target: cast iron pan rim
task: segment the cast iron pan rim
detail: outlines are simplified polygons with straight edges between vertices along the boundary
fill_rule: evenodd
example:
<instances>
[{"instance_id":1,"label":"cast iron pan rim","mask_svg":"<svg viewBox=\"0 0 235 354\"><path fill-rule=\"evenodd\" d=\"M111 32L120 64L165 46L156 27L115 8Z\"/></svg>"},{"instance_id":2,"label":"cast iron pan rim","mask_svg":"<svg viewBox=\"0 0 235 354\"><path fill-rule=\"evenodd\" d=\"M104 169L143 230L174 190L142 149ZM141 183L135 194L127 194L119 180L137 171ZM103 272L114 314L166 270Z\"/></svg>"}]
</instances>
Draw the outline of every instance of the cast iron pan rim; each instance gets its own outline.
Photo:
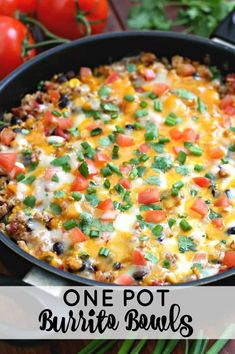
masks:
<instances>
[{"instance_id":1,"label":"cast iron pan rim","mask_svg":"<svg viewBox=\"0 0 235 354\"><path fill-rule=\"evenodd\" d=\"M52 55L69 48L79 46L83 44L89 45L89 43L116 38L122 37L130 38L138 36L141 37L159 37L173 39L173 38L189 42L196 42L203 45L210 46L235 54L235 51L225 45L219 44L206 39L195 36L171 32L151 31L132 31L128 32L118 32L98 35L77 40L70 43L61 45L51 49L37 56L17 69L0 83L0 95L2 89L12 81L19 75L27 71L27 69ZM24 251L10 239L2 233L0 231L0 240L9 248L14 252L32 264L47 271L65 279L68 280L85 285L94 286L113 286L116 284L110 284L89 279L58 269L32 256ZM176 284L182 286L187 286L204 285L224 279L235 274L235 268L222 273L219 273L213 276L198 280L185 283Z\"/></svg>"},{"instance_id":2,"label":"cast iron pan rim","mask_svg":"<svg viewBox=\"0 0 235 354\"><path fill-rule=\"evenodd\" d=\"M34 65L48 57L61 51L84 44L88 44L93 42L97 42L108 39L119 38L119 37L123 38L125 37L130 39L137 36L142 37L159 37L173 39L177 39L188 42L196 42L200 44L209 46L224 50L229 52L235 54L235 50L223 44L218 43L198 36L192 35L173 32L153 31L129 31L125 32L120 32L106 33L92 36L72 41L68 43L57 46L42 53L38 55L24 64L14 71L4 79L0 83L0 90L4 88L8 83L12 81L20 74L25 72L29 67Z\"/></svg>"}]
</instances>

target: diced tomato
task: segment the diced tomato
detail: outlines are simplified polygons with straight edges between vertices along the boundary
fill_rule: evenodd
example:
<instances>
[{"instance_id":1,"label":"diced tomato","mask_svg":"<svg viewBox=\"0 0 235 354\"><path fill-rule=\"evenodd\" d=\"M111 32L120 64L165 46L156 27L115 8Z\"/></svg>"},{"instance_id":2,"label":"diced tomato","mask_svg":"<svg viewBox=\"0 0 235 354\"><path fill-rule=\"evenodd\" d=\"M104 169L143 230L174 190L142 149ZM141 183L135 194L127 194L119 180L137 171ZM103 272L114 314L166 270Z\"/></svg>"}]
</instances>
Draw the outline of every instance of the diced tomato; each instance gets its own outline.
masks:
<instances>
[{"instance_id":1,"label":"diced tomato","mask_svg":"<svg viewBox=\"0 0 235 354\"><path fill-rule=\"evenodd\" d=\"M64 130L63 130L60 128L56 128L54 134L57 136L59 136L65 139L66 141L68 138L68 134L65 133Z\"/></svg>"},{"instance_id":2,"label":"diced tomato","mask_svg":"<svg viewBox=\"0 0 235 354\"><path fill-rule=\"evenodd\" d=\"M25 173L25 171L24 167L21 167L15 164L14 168L11 170L10 174L11 178L16 178L18 174L19 175L21 173Z\"/></svg>"},{"instance_id":3,"label":"diced tomato","mask_svg":"<svg viewBox=\"0 0 235 354\"><path fill-rule=\"evenodd\" d=\"M166 215L165 211L159 210L150 210L145 212L144 219L147 222L154 223L158 223L166 219Z\"/></svg>"},{"instance_id":4,"label":"diced tomato","mask_svg":"<svg viewBox=\"0 0 235 354\"><path fill-rule=\"evenodd\" d=\"M100 202L97 208L104 211L113 210L114 208L112 199L108 198L110 199L103 200L105 201Z\"/></svg>"},{"instance_id":5,"label":"diced tomato","mask_svg":"<svg viewBox=\"0 0 235 354\"><path fill-rule=\"evenodd\" d=\"M74 228L73 228L69 234L69 237L72 242L72 243L76 244L75 243L83 242L87 240L87 238L85 234L77 227L76 227Z\"/></svg>"},{"instance_id":6,"label":"diced tomato","mask_svg":"<svg viewBox=\"0 0 235 354\"><path fill-rule=\"evenodd\" d=\"M160 194L157 188L153 187L149 187L151 188L147 188L147 189L140 192L139 191L138 198L138 202L142 204L151 204L159 201L160 199Z\"/></svg>"},{"instance_id":7,"label":"diced tomato","mask_svg":"<svg viewBox=\"0 0 235 354\"><path fill-rule=\"evenodd\" d=\"M169 132L169 136L170 134L171 139L176 140L178 140L182 138L182 132L176 128L171 129Z\"/></svg>"},{"instance_id":8,"label":"diced tomato","mask_svg":"<svg viewBox=\"0 0 235 354\"><path fill-rule=\"evenodd\" d=\"M89 186L89 181L81 175L79 174L78 174L73 182L71 186L71 191L82 191L88 188Z\"/></svg>"},{"instance_id":9,"label":"diced tomato","mask_svg":"<svg viewBox=\"0 0 235 354\"><path fill-rule=\"evenodd\" d=\"M108 162L109 160L110 162L110 159L108 155L104 153L97 153L95 156L94 161L97 166L102 166Z\"/></svg>"},{"instance_id":10,"label":"diced tomato","mask_svg":"<svg viewBox=\"0 0 235 354\"><path fill-rule=\"evenodd\" d=\"M214 218L216 219L212 219L212 222L215 227L219 229L222 229L224 226L223 218Z\"/></svg>"},{"instance_id":11,"label":"diced tomato","mask_svg":"<svg viewBox=\"0 0 235 354\"><path fill-rule=\"evenodd\" d=\"M116 138L116 142L119 146L124 147L128 147L134 145L134 138L131 136L122 134L118 134Z\"/></svg>"},{"instance_id":12,"label":"diced tomato","mask_svg":"<svg viewBox=\"0 0 235 354\"><path fill-rule=\"evenodd\" d=\"M0 167L2 167L9 173L11 172L15 165L16 159L16 153L9 153L1 152L0 155Z\"/></svg>"},{"instance_id":13,"label":"diced tomato","mask_svg":"<svg viewBox=\"0 0 235 354\"><path fill-rule=\"evenodd\" d=\"M82 81L86 81L87 78L91 76L92 76L92 70L90 68L86 67L81 67L80 70L80 78Z\"/></svg>"},{"instance_id":14,"label":"diced tomato","mask_svg":"<svg viewBox=\"0 0 235 354\"><path fill-rule=\"evenodd\" d=\"M229 206L230 206L229 200L226 195L224 195L220 196L215 202L214 205L218 207L225 208Z\"/></svg>"},{"instance_id":15,"label":"diced tomato","mask_svg":"<svg viewBox=\"0 0 235 354\"><path fill-rule=\"evenodd\" d=\"M91 177L97 174L98 172L93 161L89 159L86 159L86 162L88 166L89 176L90 177Z\"/></svg>"},{"instance_id":16,"label":"diced tomato","mask_svg":"<svg viewBox=\"0 0 235 354\"><path fill-rule=\"evenodd\" d=\"M233 94L235 93L235 73L230 73L232 74L228 74L226 78L226 81L229 92Z\"/></svg>"},{"instance_id":17,"label":"diced tomato","mask_svg":"<svg viewBox=\"0 0 235 354\"><path fill-rule=\"evenodd\" d=\"M198 199L192 204L191 209L192 210L202 216L204 216L208 214L208 207L206 203L202 200L200 199Z\"/></svg>"},{"instance_id":18,"label":"diced tomato","mask_svg":"<svg viewBox=\"0 0 235 354\"><path fill-rule=\"evenodd\" d=\"M131 182L126 178L124 178L120 180L119 183L126 189L130 189L131 187Z\"/></svg>"},{"instance_id":19,"label":"diced tomato","mask_svg":"<svg viewBox=\"0 0 235 354\"><path fill-rule=\"evenodd\" d=\"M235 109L233 96L231 95L227 95L221 100L220 105L220 107L224 112L225 113L229 115L231 115L235 114Z\"/></svg>"},{"instance_id":20,"label":"diced tomato","mask_svg":"<svg viewBox=\"0 0 235 354\"><path fill-rule=\"evenodd\" d=\"M119 211L118 210L115 210L111 211L107 211L102 215L100 219L103 221L114 221L117 217L119 213Z\"/></svg>"},{"instance_id":21,"label":"diced tomato","mask_svg":"<svg viewBox=\"0 0 235 354\"><path fill-rule=\"evenodd\" d=\"M209 153L209 157L212 159L219 159L223 158L225 154L222 148L216 147L211 149L210 149Z\"/></svg>"},{"instance_id":22,"label":"diced tomato","mask_svg":"<svg viewBox=\"0 0 235 354\"><path fill-rule=\"evenodd\" d=\"M58 91L54 90L48 90L48 94L52 102L53 103L57 103L60 97L60 93Z\"/></svg>"},{"instance_id":23,"label":"diced tomato","mask_svg":"<svg viewBox=\"0 0 235 354\"><path fill-rule=\"evenodd\" d=\"M48 126L54 124L56 124L56 117L52 115L53 114L49 111L46 111L43 116L43 119L42 119L44 126Z\"/></svg>"},{"instance_id":24,"label":"diced tomato","mask_svg":"<svg viewBox=\"0 0 235 354\"><path fill-rule=\"evenodd\" d=\"M86 127L86 128L88 131L92 131L94 129L99 128L103 129L104 127L104 125L102 121L101 120L97 120L95 121Z\"/></svg>"},{"instance_id":25,"label":"diced tomato","mask_svg":"<svg viewBox=\"0 0 235 354\"><path fill-rule=\"evenodd\" d=\"M134 284L134 280L130 275L126 274L122 274L118 276L114 282L116 284L121 285L125 285L127 286L132 285Z\"/></svg>"},{"instance_id":26,"label":"diced tomato","mask_svg":"<svg viewBox=\"0 0 235 354\"><path fill-rule=\"evenodd\" d=\"M224 116L220 117L220 119L219 123L221 127L226 129L230 128L232 124L231 119L232 118L228 115L222 115Z\"/></svg>"},{"instance_id":27,"label":"diced tomato","mask_svg":"<svg viewBox=\"0 0 235 354\"><path fill-rule=\"evenodd\" d=\"M106 80L106 83L111 84L116 81L120 79L120 77L118 73L117 72L113 72L113 74L112 72Z\"/></svg>"},{"instance_id":28,"label":"diced tomato","mask_svg":"<svg viewBox=\"0 0 235 354\"><path fill-rule=\"evenodd\" d=\"M145 68L144 73L144 77L146 81L150 81L154 80L156 76L155 72L151 69Z\"/></svg>"},{"instance_id":29,"label":"diced tomato","mask_svg":"<svg viewBox=\"0 0 235 354\"><path fill-rule=\"evenodd\" d=\"M150 148L148 144L146 143L144 143L140 145L138 149L141 153L147 153L148 152Z\"/></svg>"},{"instance_id":30,"label":"diced tomato","mask_svg":"<svg viewBox=\"0 0 235 354\"><path fill-rule=\"evenodd\" d=\"M233 251L229 251L231 250L227 251L226 251L224 256L223 263L225 265L229 268L231 268L235 266L235 252Z\"/></svg>"},{"instance_id":31,"label":"diced tomato","mask_svg":"<svg viewBox=\"0 0 235 354\"><path fill-rule=\"evenodd\" d=\"M196 71L195 67L191 64L187 63L183 63L183 64L178 65L176 69L177 73L182 76L192 76Z\"/></svg>"},{"instance_id":32,"label":"diced tomato","mask_svg":"<svg viewBox=\"0 0 235 354\"><path fill-rule=\"evenodd\" d=\"M185 141L194 142L196 141L198 136L196 132L192 129L190 128L188 128L184 130L182 136L182 140Z\"/></svg>"},{"instance_id":33,"label":"diced tomato","mask_svg":"<svg viewBox=\"0 0 235 354\"><path fill-rule=\"evenodd\" d=\"M167 84L163 83L155 83L152 90L157 96L161 96L166 93L169 89L169 86Z\"/></svg>"},{"instance_id":34,"label":"diced tomato","mask_svg":"<svg viewBox=\"0 0 235 354\"><path fill-rule=\"evenodd\" d=\"M59 171L59 168L52 167L48 167L47 169L46 167L44 174L44 178L49 181L50 180L51 180L54 175Z\"/></svg>"},{"instance_id":35,"label":"diced tomato","mask_svg":"<svg viewBox=\"0 0 235 354\"><path fill-rule=\"evenodd\" d=\"M205 265L206 265L208 261L207 254L206 252L196 252L193 257L193 263L199 263Z\"/></svg>"},{"instance_id":36,"label":"diced tomato","mask_svg":"<svg viewBox=\"0 0 235 354\"><path fill-rule=\"evenodd\" d=\"M134 266L135 265L142 266L146 265L147 262L145 258L144 257L144 256L140 250L136 249L133 252L132 258Z\"/></svg>"},{"instance_id":37,"label":"diced tomato","mask_svg":"<svg viewBox=\"0 0 235 354\"><path fill-rule=\"evenodd\" d=\"M211 180L209 178L203 177L194 177L193 179L196 184L201 187L209 187L211 183Z\"/></svg>"},{"instance_id":38,"label":"diced tomato","mask_svg":"<svg viewBox=\"0 0 235 354\"><path fill-rule=\"evenodd\" d=\"M69 118L58 118L57 120L57 124L60 129L65 130L72 128L73 124L72 120Z\"/></svg>"},{"instance_id":39,"label":"diced tomato","mask_svg":"<svg viewBox=\"0 0 235 354\"><path fill-rule=\"evenodd\" d=\"M0 136L0 140L1 144L8 145L10 145L13 140L14 140L16 135L14 131L13 133L13 130L9 128L5 128L1 131Z\"/></svg>"},{"instance_id":40,"label":"diced tomato","mask_svg":"<svg viewBox=\"0 0 235 354\"><path fill-rule=\"evenodd\" d=\"M129 174L132 170L133 169L132 165L122 165L120 168L120 169L123 175L124 174L129 175Z\"/></svg>"}]
</instances>

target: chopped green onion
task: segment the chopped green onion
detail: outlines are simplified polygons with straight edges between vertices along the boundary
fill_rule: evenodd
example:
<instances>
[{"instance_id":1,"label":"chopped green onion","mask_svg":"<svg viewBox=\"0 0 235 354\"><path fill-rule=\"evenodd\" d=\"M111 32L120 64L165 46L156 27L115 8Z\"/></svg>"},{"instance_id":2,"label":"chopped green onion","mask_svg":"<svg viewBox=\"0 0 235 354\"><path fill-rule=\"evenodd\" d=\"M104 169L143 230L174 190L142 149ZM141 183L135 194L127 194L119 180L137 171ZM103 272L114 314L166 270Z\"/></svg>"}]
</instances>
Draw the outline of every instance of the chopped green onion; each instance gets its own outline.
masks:
<instances>
[{"instance_id":1,"label":"chopped green onion","mask_svg":"<svg viewBox=\"0 0 235 354\"><path fill-rule=\"evenodd\" d=\"M163 106L162 102L158 99L154 101L154 110L158 112L162 112L163 108Z\"/></svg>"},{"instance_id":2,"label":"chopped green onion","mask_svg":"<svg viewBox=\"0 0 235 354\"><path fill-rule=\"evenodd\" d=\"M98 230L91 230L89 234L89 235L91 238L95 238L99 237L100 233Z\"/></svg>"},{"instance_id":3,"label":"chopped green onion","mask_svg":"<svg viewBox=\"0 0 235 354\"><path fill-rule=\"evenodd\" d=\"M195 171L200 172L204 170L204 166L199 164L196 164L194 167L194 169Z\"/></svg>"},{"instance_id":4,"label":"chopped green onion","mask_svg":"<svg viewBox=\"0 0 235 354\"><path fill-rule=\"evenodd\" d=\"M72 195L73 199L77 201L80 201L82 199L82 195L78 192L73 192Z\"/></svg>"},{"instance_id":5,"label":"chopped green onion","mask_svg":"<svg viewBox=\"0 0 235 354\"><path fill-rule=\"evenodd\" d=\"M110 162L110 163L107 164L108 168L119 176L122 176L122 174L119 168L114 164Z\"/></svg>"},{"instance_id":6,"label":"chopped green onion","mask_svg":"<svg viewBox=\"0 0 235 354\"><path fill-rule=\"evenodd\" d=\"M161 236L161 235L163 231L163 226L159 224L155 226L152 230L152 231L154 235L154 236L158 237Z\"/></svg>"},{"instance_id":7,"label":"chopped green onion","mask_svg":"<svg viewBox=\"0 0 235 354\"><path fill-rule=\"evenodd\" d=\"M192 226L186 221L188 220L182 219L179 224L181 228L184 232L190 231L192 228Z\"/></svg>"},{"instance_id":8,"label":"chopped green onion","mask_svg":"<svg viewBox=\"0 0 235 354\"><path fill-rule=\"evenodd\" d=\"M23 201L23 203L27 206L31 208L34 208L36 203L36 198L33 196L27 196Z\"/></svg>"},{"instance_id":9,"label":"chopped green onion","mask_svg":"<svg viewBox=\"0 0 235 354\"><path fill-rule=\"evenodd\" d=\"M88 165L86 161L83 161L81 165L80 165L78 169L80 173L81 173L83 177L87 178L89 176L89 172Z\"/></svg>"},{"instance_id":10,"label":"chopped green onion","mask_svg":"<svg viewBox=\"0 0 235 354\"><path fill-rule=\"evenodd\" d=\"M26 185L30 185L35 181L36 177L34 176L30 176L28 177L23 180L22 179L22 183L24 183Z\"/></svg>"},{"instance_id":11,"label":"chopped green onion","mask_svg":"<svg viewBox=\"0 0 235 354\"><path fill-rule=\"evenodd\" d=\"M149 105L148 104L146 101L141 101L140 103L140 107L145 108Z\"/></svg>"},{"instance_id":12,"label":"chopped green onion","mask_svg":"<svg viewBox=\"0 0 235 354\"><path fill-rule=\"evenodd\" d=\"M134 115L135 118L140 118L148 115L148 110L146 109L140 109L136 111Z\"/></svg>"},{"instance_id":13,"label":"chopped green onion","mask_svg":"<svg viewBox=\"0 0 235 354\"><path fill-rule=\"evenodd\" d=\"M65 230L70 230L77 226L77 221L74 219L70 219L63 223L63 226Z\"/></svg>"},{"instance_id":14,"label":"chopped green onion","mask_svg":"<svg viewBox=\"0 0 235 354\"><path fill-rule=\"evenodd\" d=\"M102 247L99 251L99 256L108 257L110 253L110 250L108 248Z\"/></svg>"},{"instance_id":15,"label":"chopped green onion","mask_svg":"<svg viewBox=\"0 0 235 354\"><path fill-rule=\"evenodd\" d=\"M107 178L104 182L103 186L107 189L109 189L111 185L110 181L109 181Z\"/></svg>"},{"instance_id":16,"label":"chopped green onion","mask_svg":"<svg viewBox=\"0 0 235 354\"><path fill-rule=\"evenodd\" d=\"M187 156L187 155L184 151L180 150L178 154L176 159L180 164L184 164L186 160Z\"/></svg>"},{"instance_id":17,"label":"chopped green onion","mask_svg":"<svg viewBox=\"0 0 235 354\"><path fill-rule=\"evenodd\" d=\"M107 177L112 175L112 172L110 168L106 166L105 167L101 169L101 172L104 177Z\"/></svg>"},{"instance_id":18,"label":"chopped green onion","mask_svg":"<svg viewBox=\"0 0 235 354\"><path fill-rule=\"evenodd\" d=\"M19 183L20 181L24 180L25 176L23 173L19 173L16 178L16 179Z\"/></svg>"},{"instance_id":19,"label":"chopped green onion","mask_svg":"<svg viewBox=\"0 0 235 354\"><path fill-rule=\"evenodd\" d=\"M203 152L203 149L199 147L195 146L191 146L190 145L189 150L192 155L199 156L201 156Z\"/></svg>"},{"instance_id":20,"label":"chopped green onion","mask_svg":"<svg viewBox=\"0 0 235 354\"><path fill-rule=\"evenodd\" d=\"M115 145L114 145L112 153L112 159L118 159L119 158L118 154L119 148L119 146Z\"/></svg>"},{"instance_id":21,"label":"chopped green onion","mask_svg":"<svg viewBox=\"0 0 235 354\"><path fill-rule=\"evenodd\" d=\"M96 127L98 128L93 129L90 133L91 136L93 137L99 135L103 132L102 128Z\"/></svg>"},{"instance_id":22,"label":"chopped green onion","mask_svg":"<svg viewBox=\"0 0 235 354\"><path fill-rule=\"evenodd\" d=\"M134 97L133 95L126 94L124 97L125 100L129 102L133 102L135 98Z\"/></svg>"},{"instance_id":23,"label":"chopped green onion","mask_svg":"<svg viewBox=\"0 0 235 354\"><path fill-rule=\"evenodd\" d=\"M53 214L58 216L59 215L60 215L62 211L61 207L57 204L53 202L50 203L50 208Z\"/></svg>"}]
</instances>

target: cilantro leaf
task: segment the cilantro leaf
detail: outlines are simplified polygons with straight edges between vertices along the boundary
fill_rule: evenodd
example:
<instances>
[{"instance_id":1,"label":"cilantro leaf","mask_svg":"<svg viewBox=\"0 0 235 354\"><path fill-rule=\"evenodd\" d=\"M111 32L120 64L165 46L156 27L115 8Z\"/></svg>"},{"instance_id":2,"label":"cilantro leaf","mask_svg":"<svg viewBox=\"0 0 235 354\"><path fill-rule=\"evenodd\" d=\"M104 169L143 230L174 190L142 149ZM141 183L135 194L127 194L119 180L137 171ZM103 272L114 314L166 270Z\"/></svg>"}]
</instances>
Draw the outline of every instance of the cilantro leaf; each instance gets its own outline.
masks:
<instances>
[{"instance_id":1,"label":"cilantro leaf","mask_svg":"<svg viewBox=\"0 0 235 354\"><path fill-rule=\"evenodd\" d=\"M152 168L156 168L156 169L160 170L165 173L173 167L173 164L170 158L165 156L158 156L157 158L156 156L152 165Z\"/></svg>"},{"instance_id":2,"label":"cilantro leaf","mask_svg":"<svg viewBox=\"0 0 235 354\"><path fill-rule=\"evenodd\" d=\"M193 238L185 236L179 236L178 239L178 246L180 253L184 253L188 251L196 251L196 244L193 239Z\"/></svg>"}]
</instances>

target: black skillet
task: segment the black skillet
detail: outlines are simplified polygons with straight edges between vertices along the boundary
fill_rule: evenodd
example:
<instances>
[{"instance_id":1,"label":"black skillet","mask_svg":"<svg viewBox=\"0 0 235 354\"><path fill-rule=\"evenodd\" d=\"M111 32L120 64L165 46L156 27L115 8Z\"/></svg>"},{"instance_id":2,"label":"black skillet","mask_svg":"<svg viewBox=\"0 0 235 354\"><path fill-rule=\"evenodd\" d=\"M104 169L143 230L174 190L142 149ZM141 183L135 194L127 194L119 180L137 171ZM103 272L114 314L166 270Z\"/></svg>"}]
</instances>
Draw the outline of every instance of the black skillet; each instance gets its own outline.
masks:
<instances>
[{"instance_id":1,"label":"black skillet","mask_svg":"<svg viewBox=\"0 0 235 354\"><path fill-rule=\"evenodd\" d=\"M132 32L112 33L89 37L56 47L38 56L34 59L23 65L0 83L0 116L12 107L19 105L21 99L26 93L35 91L38 83L42 80L49 79L56 73L72 70L77 72L81 66L95 67L102 64L107 64L125 57L134 55L144 51L154 52L160 58L164 56L169 57L178 54L202 62L210 60L210 65L215 65L219 67L223 74L235 72L235 36L235 11L219 26L214 35L216 41L203 39L198 37L175 33L167 32ZM102 283L84 278L55 268L46 263L31 256L18 247L12 240L0 233L1 247L8 259L9 263L18 262L19 264L18 268L24 267L25 263L34 269L34 277L27 277L28 282L48 285L52 283L52 279L59 284L63 284L63 280L69 284L74 283L86 285L101 285ZM208 284L219 285L223 284L230 285L235 284L235 268L225 272L193 282L187 283L187 285L201 285ZM35 281L35 268L37 273L36 278L39 276L42 281Z\"/></svg>"}]
</instances>

